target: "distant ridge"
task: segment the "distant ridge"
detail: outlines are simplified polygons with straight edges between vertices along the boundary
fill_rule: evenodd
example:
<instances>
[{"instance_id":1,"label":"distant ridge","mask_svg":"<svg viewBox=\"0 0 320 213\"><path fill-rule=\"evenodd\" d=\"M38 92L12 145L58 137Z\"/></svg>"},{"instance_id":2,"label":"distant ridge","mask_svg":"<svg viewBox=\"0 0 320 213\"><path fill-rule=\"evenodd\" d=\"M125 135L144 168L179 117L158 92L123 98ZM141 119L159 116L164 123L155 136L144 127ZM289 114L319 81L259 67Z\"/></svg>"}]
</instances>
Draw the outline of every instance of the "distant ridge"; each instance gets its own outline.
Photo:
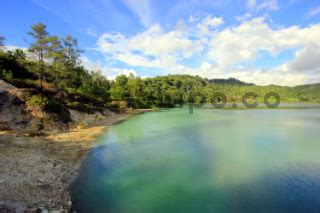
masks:
<instances>
[{"instance_id":1,"label":"distant ridge","mask_svg":"<svg viewBox=\"0 0 320 213\"><path fill-rule=\"evenodd\" d=\"M247 83L234 78L229 78L227 79L209 79L210 84L211 83L220 84L237 85L252 85L252 86L256 84L251 83Z\"/></svg>"},{"instance_id":2,"label":"distant ridge","mask_svg":"<svg viewBox=\"0 0 320 213\"><path fill-rule=\"evenodd\" d=\"M310 87L319 87L320 85L320 83L315 83L311 84L306 84L294 86L296 88Z\"/></svg>"}]
</instances>

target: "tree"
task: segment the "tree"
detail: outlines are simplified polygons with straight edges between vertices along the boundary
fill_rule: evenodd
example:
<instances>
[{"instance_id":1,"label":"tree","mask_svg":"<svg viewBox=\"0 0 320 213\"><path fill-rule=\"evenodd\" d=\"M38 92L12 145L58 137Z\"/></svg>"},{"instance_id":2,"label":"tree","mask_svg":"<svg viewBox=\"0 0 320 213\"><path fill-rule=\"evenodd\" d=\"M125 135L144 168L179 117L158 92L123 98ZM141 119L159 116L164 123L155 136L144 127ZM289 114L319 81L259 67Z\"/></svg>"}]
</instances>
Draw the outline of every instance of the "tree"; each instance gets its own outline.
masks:
<instances>
[{"instance_id":1,"label":"tree","mask_svg":"<svg viewBox=\"0 0 320 213\"><path fill-rule=\"evenodd\" d=\"M133 107L140 108L144 106L146 102L146 96L144 93L144 88L143 90L144 85L142 80L139 78L135 78L133 74L131 72L128 79L127 87L128 85L128 90L130 97L131 103L130 103Z\"/></svg>"},{"instance_id":2,"label":"tree","mask_svg":"<svg viewBox=\"0 0 320 213\"><path fill-rule=\"evenodd\" d=\"M4 37L0 35L0 52L4 47L4 45L5 37Z\"/></svg>"},{"instance_id":3,"label":"tree","mask_svg":"<svg viewBox=\"0 0 320 213\"><path fill-rule=\"evenodd\" d=\"M35 54L36 54L38 65L39 79L41 89L42 87L42 83L44 79L44 59L47 55L48 48L49 42L49 34L46 30L46 24L45 26L42 22L32 25L32 30L28 33L34 40L29 49L29 51Z\"/></svg>"},{"instance_id":4,"label":"tree","mask_svg":"<svg viewBox=\"0 0 320 213\"><path fill-rule=\"evenodd\" d=\"M73 38L73 37L69 35L65 37L63 40L64 48L66 59L66 64L69 69L74 67L79 64L79 59L80 53L84 52L78 48L78 43L77 39Z\"/></svg>"},{"instance_id":5,"label":"tree","mask_svg":"<svg viewBox=\"0 0 320 213\"><path fill-rule=\"evenodd\" d=\"M74 70L80 63L79 56L80 58L80 53L84 52L78 48L78 43L77 39L73 38L72 36L68 35L62 41L63 45L63 49L65 57L64 61L64 65L66 69L65 77L66 77L68 85L71 86L72 82L73 79L77 78L77 74Z\"/></svg>"},{"instance_id":6,"label":"tree","mask_svg":"<svg viewBox=\"0 0 320 213\"><path fill-rule=\"evenodd\" d=\"M128 82L128 77L125 75L118 75L115 80L112 86L110 91L112 98L116 99L120 99L127 98L129 96L128 92L128 88L127 84Z\"/></svg>"},{"instance_id":7,"label":"tree","mask_svg":"<svg viewBox=\"0 0 320 213\"><path fill-rule=\"evenodd\" d=\"M49 39L50 44L48 48L48 58L50 58L52 63L52 71L53 73L55 86L58 87L59 85L59 81L61 73L61 71L63 68L63 64L65 56L62 46L61 42L57 36L50 36Z\"/></svg>"},{"instance_id":8,"label":"tree","mask_svg":"<svg viewBox=\"0 0 320 213\"><path fill-rule=\"evenodd\" d=\"M4 46L5 37L4 37L0 35L0 47Z\"/></svg>"},{"instance_id":9,"label":"tree","mask_svg":"<svg viewBox=\"0 0 320 213\"><path fill-rule=\"evenodd\" d=\"M7 55L15 60L26 60L26 56L25 52L21 49L15 49L12 51L7 51Z\"/></svg>"}]
</instances>

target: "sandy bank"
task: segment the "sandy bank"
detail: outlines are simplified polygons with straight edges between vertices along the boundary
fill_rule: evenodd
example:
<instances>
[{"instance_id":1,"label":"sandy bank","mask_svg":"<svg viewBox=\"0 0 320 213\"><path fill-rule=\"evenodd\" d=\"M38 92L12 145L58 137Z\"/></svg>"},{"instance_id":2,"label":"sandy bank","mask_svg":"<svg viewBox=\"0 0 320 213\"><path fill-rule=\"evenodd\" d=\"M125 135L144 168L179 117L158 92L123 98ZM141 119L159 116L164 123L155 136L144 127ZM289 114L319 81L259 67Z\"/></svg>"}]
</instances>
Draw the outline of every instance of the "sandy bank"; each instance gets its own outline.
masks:
<instances>
[{"instance_id":1,"label":"sandy bank","mask_svg":"<svg viewBox=\"0 0 320 213\"><path fill-rule=\"evenodd\" d=\"M72 204L68 188L69 185L75 177L83 159L89 151L94 145L94 141L104 132L106 127L139 113L145 112L151 110L131 110L124 113L111 115L94 123L91 123L89 127L84 128L78 127L66 132L51 133L47 136L33 137L28 137L18 132L0 131L0 212L5 209L10 209L17 212L27 209L31 212L36 211L38 208L63 211L68 210Z\"/></svg>"}]
</instances>

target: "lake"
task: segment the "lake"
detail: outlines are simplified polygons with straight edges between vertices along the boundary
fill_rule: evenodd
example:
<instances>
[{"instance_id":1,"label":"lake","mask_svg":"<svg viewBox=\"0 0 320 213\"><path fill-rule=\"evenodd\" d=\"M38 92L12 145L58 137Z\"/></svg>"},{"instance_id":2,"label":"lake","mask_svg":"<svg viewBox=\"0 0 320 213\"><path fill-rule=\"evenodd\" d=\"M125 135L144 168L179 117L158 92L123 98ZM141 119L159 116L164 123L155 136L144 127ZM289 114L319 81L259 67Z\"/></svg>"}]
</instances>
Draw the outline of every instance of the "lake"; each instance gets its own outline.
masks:
<instances>
[{"instance_id":1,"label":"lake","mask_svg":"<svg viewBox=\"0 0 320 213\"><path fill-rule=\"evenodd\" d=\"M229 110L195 109L192 115L188 113L188 108L178 108L142 114L108 128L106 133L98 142L99 146L92 150L82 167L78 178L71 187L75 208L81 212L115 212L123 213L218 212L320 212L320 109L244 110Z\"/></svg>"}]
</instances>

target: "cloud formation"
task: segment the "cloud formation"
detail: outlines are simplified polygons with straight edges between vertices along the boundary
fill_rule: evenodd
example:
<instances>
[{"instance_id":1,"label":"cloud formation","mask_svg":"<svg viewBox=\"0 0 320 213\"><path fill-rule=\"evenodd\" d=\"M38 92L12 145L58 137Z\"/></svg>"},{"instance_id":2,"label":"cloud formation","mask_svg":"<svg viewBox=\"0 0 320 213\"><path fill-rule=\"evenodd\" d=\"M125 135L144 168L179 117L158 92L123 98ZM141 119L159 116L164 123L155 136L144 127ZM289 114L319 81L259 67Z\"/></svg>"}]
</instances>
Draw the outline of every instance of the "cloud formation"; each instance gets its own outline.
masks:
<instances>
[{"instance_id":1,"label":"cloud formation","mask_svg":"<svg viewBox=\"0 0 320 213\"><path fill-rule=\"evenodd\" d=\"M249 10L258 10L256 11L265 10L269 10L274 11L279 9L278 1L276 0L264 0L260 1L254 0L247 0L247 1L246 5Z\"/></svg>"},{"instance_id":2,"label":"cloud formation","mask_svg":"<svg viewBox=\"0 0 320 213\"><path fill-rule=\"evenodd\" d=\"M132 69L157 70L165 74L185 74L198 75L210 78L232 77L262 85L274 84L287 85L294 85L315 82L320 70L320 47L320 24L311 25L303 28L296 26L281 28L274 28L262 17L245 19L238 24L223 28L224 18L207 16L199 20L194 19L187 24L184 22L176 25L182 26L166 31L158 24L151 26L145 30L132 36L126 36L118 32L114 33L106 33L99 36L97 43L98 49L111 64L120 64L125 65L126 71ZM290 51L294 54L292 60L268 69L257 68L254 63L264 53L276 59L281 52ZM114 71L122 72L116 65L108 68ZM268 5L275 1L264 1Z\"/></svg>"},{"instance_id":3,"label":"cloud formation","mask_svg":"<svg viewBox=\"0 0 320 213\"><path fill-rule=\"evenodd\" d=\"M291 65L291 69L299 71L304 72L304 71L309 72L317 71L320 72L320 45L316 43L308 43L306 47L303 49L296 52L295 58Z\"/></svg>"},{"instance_id":4,"label":"cloud formation","mask_svg":"<svg viewBox=\"0 0 320 213\"><path fill-rule=\"evenodd\" d=\"M111 34L107 33L100 36L98 43L99 50L112 60L116 60L131 66L135 66L159 68L166 68L175 65L177 61L183 58L189 58L202 50L201 45L198 45L198 42L190 40L185 32L175 30L168 32L164 32L162 28L158 25L152 25L149 29L130 38L118 33Z\"/></svg>"},{"instance_id":5,"label":"cloud formation","mask_svg":"<svg viewBox=\"0 0 320 213\"><path fill-rule=\"evenodd\" d=\"M140 20L141 24L146 27L148 27L151 23L151 8L150 1L148 0L123 0L126 5L137 15Z\"/></svg>"},{"instance_id":6,"label":"cloud formation","mask_svg":"<svg viewBox=\"0 0 320 213\"><path fill-rule=\"evenodd\" d=\"M311 17L316 16L320 14L320 6L315 8L314 8L309 11L308 16L309 17Z\"/></svg>"}]
</instances>

